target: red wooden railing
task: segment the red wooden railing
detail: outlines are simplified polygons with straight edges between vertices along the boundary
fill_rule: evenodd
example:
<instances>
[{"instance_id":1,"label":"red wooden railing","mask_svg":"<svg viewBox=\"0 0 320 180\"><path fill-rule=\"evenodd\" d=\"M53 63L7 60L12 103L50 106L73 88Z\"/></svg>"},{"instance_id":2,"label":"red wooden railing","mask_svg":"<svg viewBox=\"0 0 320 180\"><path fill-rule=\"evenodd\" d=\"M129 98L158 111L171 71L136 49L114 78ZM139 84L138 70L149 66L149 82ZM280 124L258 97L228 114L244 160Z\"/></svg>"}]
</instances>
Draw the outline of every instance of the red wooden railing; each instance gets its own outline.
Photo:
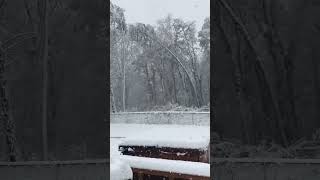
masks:
<instances>
[{"instance_id":1,"label":"red wooden railing","mask_svg":"<svg viewBox=\"0 0 320 180\"><path fill-rule=\"evenodd\" d=\"M176 160L196 162L209 163L209 155L208 150L197 149L175 148L166 147L140 146L136 146L120 145L119 148L123 155L136 156L141 157L154 158L172 160ZM136 168L132 168L133 172L133 180L209 180L211 177L192 175L192 171L188 174L177 173L173 172L153 170L148 169Z\"/></svg>"}]
</instances>

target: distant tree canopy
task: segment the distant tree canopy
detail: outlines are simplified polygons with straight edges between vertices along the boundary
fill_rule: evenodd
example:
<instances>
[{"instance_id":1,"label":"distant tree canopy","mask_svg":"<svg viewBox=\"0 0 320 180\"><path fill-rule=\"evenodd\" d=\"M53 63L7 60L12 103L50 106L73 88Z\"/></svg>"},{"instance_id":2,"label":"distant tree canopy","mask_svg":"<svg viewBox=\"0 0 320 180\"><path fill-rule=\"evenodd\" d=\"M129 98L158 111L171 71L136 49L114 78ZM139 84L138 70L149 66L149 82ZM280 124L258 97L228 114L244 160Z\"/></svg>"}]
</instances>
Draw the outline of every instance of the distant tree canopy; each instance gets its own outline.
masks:
<instances>
[{"instance_id":1,"label":"distant tree canopy","mask_svg":"<svg viewBox=\"0 0 320 180\"><path fill-rule=\"evenodd\" d=\"M111 63L111 83L113 99L117 110L124 111L138 111L153 110L163 106L173 106L200 107L209 105L209 43L210 38L209 17L205 21L202 30L197 34L194 22L190 22L168 16L160 20L156 26L139 23L133 24L127 24L124 15L125 10L111 3L111 19L110 23L111 31L110 51Z\"/></svg>"},{"instance_id":2,"label":"distant tree canopy","mask_svg":"<svg viewBox=\"0 0 320 180\"><path fill-rule=\"evenodd\" d=\"M105 146L106 126L104 121L106 113L106 63L106 36L107 1L99 0L49 0L49 17L48 21L49 27L48 37L49 51L48 59L49 63L48 96L48 127L49 159L74 159L104 157L107 150ZM8 51L6 73L8 95L11 116L16 123L17 143L19 154L19 159L27 160L40 158L42 153L41 142L42 136L41 132L42 70L41 62L37 58L37 38L26 40ZM38 33L39 19L38 5L37 1L5 0L0 9L0 41L2 42L16 34L28 32ZM0 151L4 151L5 145L0 143Z\"/></svg>"},{"instance_id":3,"label":"distant tree canopy","mask_svg":"<svg viewBox=\"0 0 320 180\"><path fill-rule=\"evenodd\" d=\"M299 0L287 1L265 0L261 1L245 0L236 1L224 0L214 0L213 5L213 55L211 63L212 81L212 87L211 92L214 97L212 107L214 115L214 130L224 137L242 138L243 142L257 144L263 139L269 139L284 145L288 145L305 136L309 138L320 126L320 113L319 64L320 52L319 19L320 8L319 3Z\"/></svg>"}]
</instances>

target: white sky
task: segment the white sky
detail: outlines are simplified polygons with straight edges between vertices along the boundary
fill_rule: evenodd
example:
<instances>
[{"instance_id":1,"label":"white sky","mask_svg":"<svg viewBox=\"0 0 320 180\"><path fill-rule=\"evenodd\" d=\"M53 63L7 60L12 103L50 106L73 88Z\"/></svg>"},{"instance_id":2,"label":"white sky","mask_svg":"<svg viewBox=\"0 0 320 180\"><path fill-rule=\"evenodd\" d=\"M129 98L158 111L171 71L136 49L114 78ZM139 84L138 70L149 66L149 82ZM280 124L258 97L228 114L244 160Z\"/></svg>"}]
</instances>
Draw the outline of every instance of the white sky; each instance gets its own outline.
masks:
<instances>
[{"instance_id":1,"label":"white sky","mask_svg":"<svg viewBox=\"0 0 320 180\"><path fill-rule=\"evenodd\" d=\"M112 3L124 9L125 13L126 23L136 23L138 22L148 24L155 25L158 20L163 18L170 14L175 18L181 18L187 21L195 21L198 32L201 28L205 18L210 16L210 0L111 0Z\"/></svg>"}]
</instances>

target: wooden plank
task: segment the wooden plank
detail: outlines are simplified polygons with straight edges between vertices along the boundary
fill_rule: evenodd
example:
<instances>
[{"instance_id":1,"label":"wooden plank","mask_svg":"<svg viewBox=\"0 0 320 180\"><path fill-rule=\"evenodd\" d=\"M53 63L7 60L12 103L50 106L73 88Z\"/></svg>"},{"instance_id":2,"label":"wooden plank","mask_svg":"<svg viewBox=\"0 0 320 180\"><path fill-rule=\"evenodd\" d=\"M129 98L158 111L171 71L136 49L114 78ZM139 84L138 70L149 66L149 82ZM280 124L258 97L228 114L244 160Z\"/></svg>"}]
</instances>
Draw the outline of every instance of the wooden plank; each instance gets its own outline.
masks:
<instances>
[{"instance_id":1,"label":"wooden plank","mask_svg":"<svg viewBox=\"0 0 320 180\"><path fill-rule=\"evenodd\" d=\"M174 178L188 179L197 180L209 180L210 178L211 177L199 176L191 175L176 173L160 171L151 170L143 169L132 168L133 172L133 173L149 175L160 176L171 178L173 177Z\"/></svg>"},{"instance_id":2,"label":"wooden plank","mask_svg":"<svg viewBox=\"0 0 320 180\"><path fill-rule=\"evenodd\" d=\"M177 148L163 147L159 148L161 147L135 146L119 146L120 149L122 149L122 153L125 155L140 156L145 157L156 158L174 160L180 160L196 162L201 162L208 163L209 161L209 157L208 159L209 154L206 150L194 149Z\"/></svg>"}]
</instances>

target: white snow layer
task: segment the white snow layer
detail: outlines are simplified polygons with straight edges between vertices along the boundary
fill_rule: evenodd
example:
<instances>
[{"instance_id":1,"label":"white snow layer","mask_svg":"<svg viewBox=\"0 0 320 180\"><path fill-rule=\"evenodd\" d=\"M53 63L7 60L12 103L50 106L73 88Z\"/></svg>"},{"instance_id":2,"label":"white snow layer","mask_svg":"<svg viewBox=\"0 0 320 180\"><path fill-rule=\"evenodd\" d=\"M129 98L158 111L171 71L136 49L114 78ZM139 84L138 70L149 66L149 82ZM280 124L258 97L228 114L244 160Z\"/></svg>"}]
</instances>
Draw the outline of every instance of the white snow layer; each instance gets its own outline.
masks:
<instances>
[{"instance_id":1,"label":"white snow layer","mask_svg":"<svg viewBox=\"0 0 320 180\"><path fill-rule=\"evenodd\" d=\"M126 161L124 161L119 158L111 158L110 169L110 179L113 180L125 180L132 179L133 177L133 173L130 166L128 165Z\"/></svg>"},{"instance_id":2,"label":"white snow layer","mask_svg":"<svg viewBox=\"0 0 320 180\"><path fill-rule=\"evenodd\" d=\"M201 149L205 149L209 146L210 132L210 127L208 126L177 125L155 125L133 124L111 124L111 138L114 137L118 140L119 145L149 146L166 147L178 148Z\"/></svg>"},{"instance_id":3,"label":"white snow layer","mask_svg":"<svg viewBox=\"0 0 320 180\"><path fill-rule=\"evenodd\" d=\"M190 175L201 176L210 177L210 164L206 163L194 162L187 161L171 160L161 159L132 156L123 155L119 157L125 161L133 168L146 169L151 170L168 172L186 174Z\"/></svg>"}]
</instances>

